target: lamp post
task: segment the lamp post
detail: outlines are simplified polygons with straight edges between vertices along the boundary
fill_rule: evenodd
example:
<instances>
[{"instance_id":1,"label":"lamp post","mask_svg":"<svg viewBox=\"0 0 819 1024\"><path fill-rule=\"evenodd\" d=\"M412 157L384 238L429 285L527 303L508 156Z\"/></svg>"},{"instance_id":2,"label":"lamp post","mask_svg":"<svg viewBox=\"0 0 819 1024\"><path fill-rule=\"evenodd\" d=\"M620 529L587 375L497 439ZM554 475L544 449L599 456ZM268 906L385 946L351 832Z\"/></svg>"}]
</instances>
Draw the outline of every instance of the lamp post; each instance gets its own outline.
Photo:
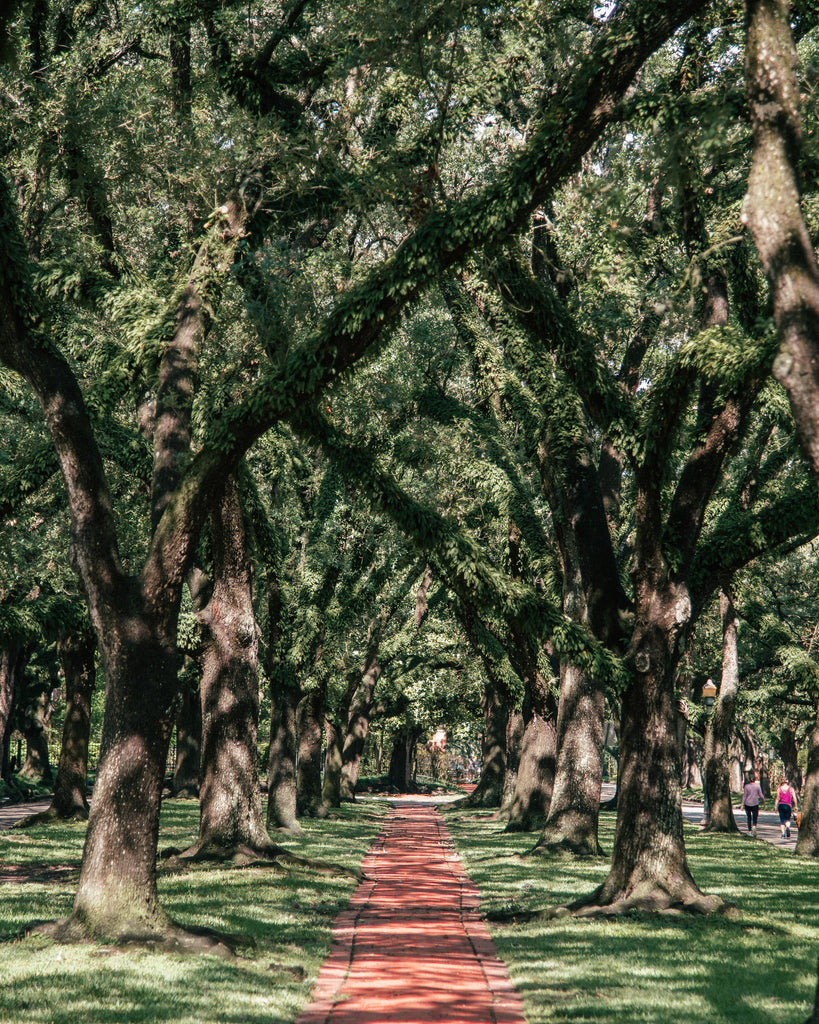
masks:
<instances>
[{"instance_id":1,"label":"lamp post","mask_svg":"<svg viewBox=\"0 0 819 1024\"><path fill-rule=\"evenodd\" d=\"M709 716L713 708L716 698L717 692L717 688L712 679L708 678L702 689L702 700ZM710 817L710 806L707 788L707 779L703 776L703 816L702 825L707 825ZM706 728L706 737L708 727L710 727L710 721ZM706 752L708 748L708 744L706 742Z\"/></svg>"}]
</instances>

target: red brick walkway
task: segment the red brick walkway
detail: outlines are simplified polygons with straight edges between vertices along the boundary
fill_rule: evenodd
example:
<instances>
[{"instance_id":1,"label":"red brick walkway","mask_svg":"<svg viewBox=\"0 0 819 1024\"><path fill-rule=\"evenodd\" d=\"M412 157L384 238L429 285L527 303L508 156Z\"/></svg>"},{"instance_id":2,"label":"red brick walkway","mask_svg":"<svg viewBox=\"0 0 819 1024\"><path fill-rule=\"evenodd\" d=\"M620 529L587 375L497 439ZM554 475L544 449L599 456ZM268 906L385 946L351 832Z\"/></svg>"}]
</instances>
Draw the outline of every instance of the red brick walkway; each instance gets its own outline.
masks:
<instances>
[{"instance_id":1,"label":"red brick walkway","mask_svg":"<svg viewBox=\"0 0 819 1024\"><path fill-rule=\"evenodd\" d=\"M520 997L513 988L484 923L478 916L478 895L455 854L445 822L432 805L410 804L394 806L362 866L367 878L356 891L347 910L336 920L332 950L319 974L313 1001L298 1019L298 1024L525 1024Z\"/></svg>"}]
</instances>

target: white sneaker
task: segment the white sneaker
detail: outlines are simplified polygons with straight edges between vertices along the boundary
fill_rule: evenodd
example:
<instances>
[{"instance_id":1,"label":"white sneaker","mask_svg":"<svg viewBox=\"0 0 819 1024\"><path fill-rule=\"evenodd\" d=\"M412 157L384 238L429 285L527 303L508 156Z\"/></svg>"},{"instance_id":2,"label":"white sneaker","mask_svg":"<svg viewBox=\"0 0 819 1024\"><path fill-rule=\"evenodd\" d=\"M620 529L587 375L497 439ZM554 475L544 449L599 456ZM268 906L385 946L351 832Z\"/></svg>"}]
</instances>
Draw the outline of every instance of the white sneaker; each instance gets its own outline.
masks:
<instances>
[{"instance_id":1,"label":"white sneaker","mask_svg":"<svg viewBox=\"0 0 819 1024\"><path fill-rule=\"evenodd\" d=\"M757 828L753 826L751 833L753 838L757 838Z\"/></svg>"}]
</instances>

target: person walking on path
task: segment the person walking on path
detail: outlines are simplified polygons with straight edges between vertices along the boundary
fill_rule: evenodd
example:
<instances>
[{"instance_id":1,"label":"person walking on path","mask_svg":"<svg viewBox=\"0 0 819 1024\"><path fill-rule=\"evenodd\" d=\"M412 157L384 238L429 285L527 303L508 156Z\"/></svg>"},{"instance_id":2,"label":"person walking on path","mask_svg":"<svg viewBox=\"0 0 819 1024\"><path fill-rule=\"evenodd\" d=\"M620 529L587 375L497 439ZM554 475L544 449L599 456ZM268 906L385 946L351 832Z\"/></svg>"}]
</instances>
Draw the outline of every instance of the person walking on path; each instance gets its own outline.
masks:
<instances>
[{"instance_id":1,"label":"person walking on path","mask_svg":"<svg viewBox=\"0 0 819 1024\"><path fill-rule=\"evenodd\" d=\"M790 825L793 813L797 811L797 796L795 791L789 780L785 779L777 791L776 800L776 806L779 814L780 826L780 835L782 839L786 838L790 838Z\"/></svg>"},{"instance_id":2,"label":"person walking on path","mask_svg":"<svg viewBox=\"0 0 819 1024\"><path fill-rule=\"evenodd\" d=\"M747 774L743 792L742 806L745 810L749 833L756 838L758 817L760 806L764 807L764 795L753 771Z\"/></svg>"},{"instance_id":3,"label":"person walking on path","mask_svg":"<svg viewBox=\"0 0 819 1024\"><path fill-rule=\"evenodd\" d=\"M433 805L413 802L394 805L378 838L361 866L365 874L348 907L336 920L331 954L320 970L312 1001L297 1020L297 1024L526 1024L519 995L511 983L478 910L479 896L456 856L445 822Z\"/></svg>"}]
</instances>

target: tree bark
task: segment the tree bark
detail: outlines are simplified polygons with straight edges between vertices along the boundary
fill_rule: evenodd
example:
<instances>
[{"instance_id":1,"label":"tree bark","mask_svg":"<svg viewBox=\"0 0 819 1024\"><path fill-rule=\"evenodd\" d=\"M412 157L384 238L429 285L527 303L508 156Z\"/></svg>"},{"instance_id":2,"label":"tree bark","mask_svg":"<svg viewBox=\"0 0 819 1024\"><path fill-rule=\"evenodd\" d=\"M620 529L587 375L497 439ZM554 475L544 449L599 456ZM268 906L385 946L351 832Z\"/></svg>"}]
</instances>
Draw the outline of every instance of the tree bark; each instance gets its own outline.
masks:
<instances>
[{"instance_id":1,"label":"tree bark","mask_svg":"<svg viewBox=\"0 0 819 1024\"><path fill-rule=\"evenodd\" d=\"M556 737L555 720L553 716L546 718L536 713L531 716L525 728L514 794L510 807L506 832L530 831L541 824L548 811L553 789L556 760Z\"/></svg>"},{"instance_id":2,"label":"tree bark","mask_svg":"<svg viewBox=\"0 0 819 1024\"><path fill-rule=\"evenodd\" d=\"M211 536L213 551L213 595L200 618L206 628L201 686L202 718L202 742L199 837L196 844L182 856L198 859L215 851L220 857L226 851L263 856L275 855L279 850L267 833L262 814L258 770L257 734L259 709L258 632L252 600L252 573L241 506L236 481L231 478L211 516Z\"/></svg>"},{"instance_id":3,"label":"tree bark","mask_svg":"<svg viewBox=\"0 0 819 1024\"><path fill-rule=\"evenodd\" d=\"M339 726L332 722L329 718L325 718L325 745L326 753L325 757L324 776L321 794L323 808L339 807L341 803L342 738L341 730Z\"/></svg>"},{"instance_id":4,"label":"tree bark","mask_svg":"<svg viewBox=\"0 0 819 1024\"><path fill-rule=\"evenodd\" d=\"M709 722L706 731L704 765L704 783L708 804L708 821L706 827L708 831L735 833L739 830L734 816L729 775L728 753L735 726L735 714L736 698L739 686L739 674L737 640L737 617L730 591L725 586L720 593L720 607L723 637L722 672L719 692L713 716Z\"/></svg>"},{"instance_id":5,"label":"tree bark","mask_svg":"<svg viewBox=\"0 0 819 1024\"><path fill-rule=\"evenodd\" d=\"M340 783L340 797L342 801L354 801L360 772L360 767L369 729L371 711L375 688L381 675L381 665L376 657L368 666L354 697L350 708L342 752L342 761Z\"/></svg>"},{"instance_id":6,"label":"tree bark","mask_svg":"<svg viewBox=\"0 0 819 1024\"><path fill-rule=\"evenodd\" d=\"M176 747L177 751L171 790L173 797L190 798L199 798L200 784L202 745L202 703L199 683L183 685L181 703L176 718Z\"/></svg>"},{"instance_id":7,"label":"tree bark","mask_svg":"<svg viewBox=\"0 0 819 1024\"><path fill-rule=\"evenodd\" d=\"M17 647L5 644L0 650L0 767L2 771L2 778L8 781L11 775L10 764L11 715L13 709L16 686L16 681L21 653Z\"/></svg>"},{"instance_id":8,"label":"tree bark","mask_svg":"<svg viewBox=\"0 0 819 1024\"><path fill-rule=\"evenodd\" d=\"M407 793L413 790L412 768L417 734L415 727L405 725L394 737L392 750L388 772L388 782L390 787L401 793Z\"/></svg>"},{"instance_id":9,"label":"tree bark","mask_svg":"<svg viewBox=\"0 0 819 1024\"><path fill-rule=\"evenodd\" d=\"M473 807L501 807L506 773L507 753L506 745L509 710L500 690L487 680L484 689L484 728L481 753L481 773L476 787L471 794L462 801L463 805Z\"/></svg>"},{"instance_id":10,"label":"tree bark","mask_svg":"<svg viewBox=\"0 0 819 1024\"><path fill-rule=\"evenodd\" d=\"M321 758L325 697L325 687L323 682L319 682L299 702L297 713L298 735L297 776L297 813L299 817L317 817L323 815L321 787Z\"/></svg>"},{"instance_id":11,"label":"tree bark","mask_svg":"<svg viewBox=\"0 0 819 1024\"><path fill-rule=\"evenodd\" d=\"M807 766L804 793L801 805L802 814L795 851L797 855L807 857L819 857L819 704L817 704L816 712L809 738Z\"/></svg>"},{"instance_id":12,"label":"tree bark","mask_svg":"<svg viewBox=\"0 0 819 1024\"><path fill-rule=\"evenodd\" d=\"M583 671L565 662L561 667L561 683L556 740L558 752L554 786L547 820L535 849L560 848L579 855L597 855L602 853L598 840L598 824L602 778L603 723L605 696L603 689Z\"/></svg>"},{"instance_id":13,"label":"tree bark","mask_svg":"<svg viewBox=\"0 0 819 1024\"><path fill-rule=\"evenodd\" d=\"M297 708L299 696L295 681L271 679L271 722L269 760L267 821L268 829L278 828L301 833L297 815L296 761L297 757Z\"/></svg>"},{"instance_id":14,"label":"tree bark","mask_svg":"<svg viewBox=\"0 0 819 1024\"><path fill-rule=\"evenodd\" d=\"M50 810L58 819L87 819L89 811L87 792L88 751L91 723L91 698L95 684L95 661L96 643L92 633L77 632L62 634L58 640L58 653L65 680L66 698L65 718L53 797Z\"/></svg>"},{"instance_id":15,"label":"tree bark","mask_svg":"<svg viewBox=\"0 0 819 1024\"><path fill-rule=\"evenodd\" d=\"M25 722L22 731L26 741L26 759L19 773L28 780L45 783L50 783L52 779L52 771L49 758L47 727L47 721L50 716L50 690L40 690L33 702L26 709Z\"/></svg>"},{"instance_id":16,"label":"tree bark","mask_svg":"<svg viewBox=\"0 0 819 1024\"><path fill-rule=\"evenodd\" d=\"M746 40L745 81L753 129L752 163L742 215L743 222L749 227L770 286L775 321L779 337L779 352L773 364L773 374L786 388L802 448L815 477L819 479L819 272L811 239L802 211L798 173L801 142L800 88L796 72L797 58L789 21L788 0L745 0Z\"/></svg>"}]
</instances>

